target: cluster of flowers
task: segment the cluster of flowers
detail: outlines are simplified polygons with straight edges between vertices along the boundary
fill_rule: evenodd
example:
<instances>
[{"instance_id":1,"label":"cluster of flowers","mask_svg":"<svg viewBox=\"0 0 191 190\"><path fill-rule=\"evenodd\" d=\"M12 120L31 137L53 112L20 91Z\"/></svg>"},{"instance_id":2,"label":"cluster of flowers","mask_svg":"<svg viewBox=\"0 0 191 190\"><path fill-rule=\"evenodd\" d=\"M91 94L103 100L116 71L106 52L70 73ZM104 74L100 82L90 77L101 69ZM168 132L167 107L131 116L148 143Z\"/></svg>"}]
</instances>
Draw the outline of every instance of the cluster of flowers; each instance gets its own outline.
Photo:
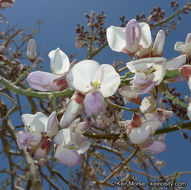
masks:
<instances>
[{"instance_id":1,"label":"cluster of flowers","mask_svg":"<svg viewBox=\"0 0 191 190\"><path fill-rule=\"evenodd\" d=\"M161 127L164 121L172 116L173 112L166 109L164 105L160 102L160 108L158 108L158 101L156 97L155 87L159 85L163 82L166 71L175 71L180 70L180 75L184 77L191 88L191 65L181 66L186 63L186 58L191 51L191 35L189 33L185 43L179 42L175 43L175 50L179 51L181 55L169 61L162 56L165 40L165 32L160 29L153 43L150 28L147 23L138 23L133 19L127 23L126 27L118 27L112 26L107 29L107 37L108 43L111 49L118 52L124 52L130 56L131 61L126 64L127 68L134 76L128 85L118 88L121 82L120 75L117 73L112 65L104 64L100 65L98 62L91 60L84 60L72 65L64 52L58 48L49 53L50 62L52 73L37 71L30 73L27 77L27 81L32 88L39 91L58 91L70 88L76 91L68 103L65 111L59 123L55 111L48 117L38 111L35 115L29 114L24 114L22 118L25 125L25 131L18 131L18 144L21 149L25 148L37 159L43 158L49 152L53 138L55 143L55 156L60 162L72 167L80 162L80 154L87 152L90 144L82 134L88 130L90 124L92 115L98 115L104 110L104 98L111 97L117 90L124 98L124 102L131 102L140 105L139 112L142 116L136 113L133 114L132 120L122 121L127 135L130 141L145 150L155 153L163 152L166 148L166 146L162 139L150 137L157 129ZM31 61L35 61L36 53L35 42L32 38L29 42L27 55ZM86 113L87 118L83 121L76 119L79 113ZM177 77L165 82L175 82L181 79ZM188 115L191 119L191 102L188 108ZM151 94L148 97L140 98L144 94Z\"/></svg>"}]
</instances>

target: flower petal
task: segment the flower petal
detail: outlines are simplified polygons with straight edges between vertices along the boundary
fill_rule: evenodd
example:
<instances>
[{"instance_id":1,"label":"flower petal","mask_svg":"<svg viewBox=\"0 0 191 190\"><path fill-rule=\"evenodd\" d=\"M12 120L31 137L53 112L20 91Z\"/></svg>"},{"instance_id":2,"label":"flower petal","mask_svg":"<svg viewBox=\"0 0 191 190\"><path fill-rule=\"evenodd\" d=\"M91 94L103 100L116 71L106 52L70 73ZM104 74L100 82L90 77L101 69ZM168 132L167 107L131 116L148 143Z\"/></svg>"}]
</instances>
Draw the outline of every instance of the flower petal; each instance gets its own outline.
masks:
<instances>
[{"instance_id":1,"label":"flower petal","mask_svg":"<svg viewBox=\"0 0 191 190\"><path fill-rule=\"evenodd\" d=\"M70 65L70 63L68 57L63 51L58 48L56 50L52 50L48 55L50 59L51 69L54 74L61 75L65 74L69 69Z\"/></svg>"},{"instance_id":2,"label":"flower petal","mask_svg":"<svg viewBox=\"0 0 191 190\"><path fill-rule=\"evenodd\" d=\"M59 161L59 162L68 166L69 167L71 167L79 164L81 160L80 155L75 151L64 148L60 146L58 146L56 150L55 156Z\"/></svg>"},{"instance_id":3,"label":"flower petal","mask_svg":"<svg viewBox=\"0 0 191 190\"><path fill-rule=\"evenodd\" d=\"M135 144L140 144L142 143L150 136L151 132L151 128L139 127L137 128L132 128L130 133L128 134L127 134L131 142Z\"/></svg>"},{"instance_id":4,"label":"flower petal","mask_svg":"<svg viewBox=\"0 0 191 190\"><path fill-rule=\"evenodd\" d=\"M189 103L187 110L187 114L189 119L191 120L191 103Z\"/></svg>"},{"instance_id":5,"label":"flower petal","mask_svg":"<svg viewBox=\"0 0 191 190\"><path fill-rule=\"evenodd\" d=\"M140 147L144 149L144 150L152 153L157 154L164 152L166 149L167 148L165 143L162 141L149 139L146 141L150 141L148 142L144 142L143 145L142 143Z\"/></svg>"},{"instance_id":6,"label":"flower petal","mask_svg":"<svg viewBox=\"0 0 191 190\"><path fill-rule=\"evenodd\" d=\"M184 42L177 41L174 46L174 50L180 52L182 52L183 49L185 44Z\"/></svg>"},{"instance_id":7,"label":"flower petal","mask_svg":"<svg viewBox=\"0 0 191 190\"><path fill-rule=\"evenodd\" d=\"M67 128L66 128L64 129L63 129L59 131L58 132L54 139L55 143L61 146L66 146L70 144L72 144L72 136L71 136L72 134L71 129Z\"/></svg>"},{"instance_id":8,"label":"flower petal","mask_svg":"<svg viewBox=\"0 0 191 190\"><path fill-rule=\"evenodd\" d=\"M27 77L27 81L32 88L36 90L43 91L50 91L59 89L61 87L57 87L56 85L53 86L52 84L54 80L60 77L61 76L56 75L46 72L38 71L33 72L29 73Z\"/></svg>"},{"instance_id":9,"label":"flower petal","mask_svg":"<svg viewBox=\"0 0 191 190\"><path fill-rule=\"evenodd\" d=\"M19 131L17 137L17 142L19 149L22 149L26 147L26 148L30 146L34 146L40 143L42 136L40 133L30 133L23 131Z\"/></svg>"},{"instance_id":10,"label":"flower petal","mask_svg":"<svg viewBox=\"0 0 191 190\"><path fill-rule=\"evenodd\" d=\"M48 119L47 128L46 135L49 137L54 137L52 136L56 135L57 132L59 127L59 123L57 119L56 112L54 112L56 111L52 112Z\"/></svg>"},{"instance_id":11,"label":"flower petal","mask_svg":"<svg viewBox=\"0 0 191 190\"><path fill-rule=\"evenodd\" d=\"M126 65L129 70L134 73L138 71L139 72L144 72L148 71L149 68L154 65L155 67L155 64L159 64L160 65L164 64L165 66L166 62L166 59L162 57L155 57L151 58L144 58L133 61L127 63Z\"/></svg>"},{"instance_id":12,"label":"flower petal","mask_svg":"<svg viewBox=\"0 0 191 190\"><path fill-rule=\"evenodd\" d=\"M68 105L66 110L61 119L60 124L61 127L64 128L71 124L71 123L76 117L79 113L82 108L82 104L84 99L84 97L79 93L76 94L78 95L74 94L73 99L72 97Z\"/></svg>"},{"instance_id":13,"label":"flower petal","mask_svg":"<svg viewBox=\"0 0 191 190\"><path fill-rule=\"evenodd\" d=\"M101 64L100 71L99 79L100 81L100 91L104 97L108 97L113 95L117 90L120 84L120 76L115 70L113 66L107 64L103 64L102 66Z\"/></svg>"},{"instance_id":14,"label":"flower petal","mask_svg":"<svg viewBox=\"0 0 191 190\"><path fill-rule=\"evenodd\" d=\"M83 60L74 65L66 77L67 77L67 81L70 87L71 87L77 90L82 92L86 92L90 91L93 87L90 84L94 82L97 72L99 71L100 65L98 62L91 60Z\"/></svg>"},{"instance_id":15,"label":"flower petal","mask_svg":"<svg viewBox=\"0 0 191 190\"><path fill-rule=\"evenodd\" d=\"M137 52L139 48L139 44L141 36L141 30L140 25L135 21L137 20L133 19L129 21L126 26L126 32L125 30L126 36L126 48L129 52L134 53L136 53Z\"/></svg>"},{"instance_id":16,"label":"flower petal","mask_svg":"<svg viewBox=\"0 0 191 190\"><path fill-rule=\"evenodd\" d=\"M84 141L78 148L77 153L80 154L84 154L89 148L91 144L90 142L86 141Z\"/></svg>"},{"instance_id":17,"label":"flower petal","mask_svg":"<svg viewBox=\"0 0 191 190\"><path fill-rule=\"evenodd\" d=\"M25 124L25 125L30 126L31 131L40 132L38 133L46 132L47 127L48 117L44 114L40 112L36 112L38 113L35 113L35 115L30 114L26 114L22 115L22 119Z\"/></svg>"},{"instance_id":18,"label":"flower petal","mask_svg":"<svg viewBox=\"0 0 191 190\"><path fill-rule=\"evenodd\" d=\"M152 42L152 40L150 28L148 24L144 22L140 23L139 24L141 28L141 35L140 44L142 47L143 48L149 48L151 46Z\"/></svg>"},{"instance_id":19,"label":"flower petal","mask_svg":"<svg viewBox=\"0 0 191 190\"><path fill-rule=\"evenodd\" d=\"M126 47L126 42L125 29L126 31L125 27L121 27L109 26L111 27L107 28L107 34L106 32L107 38L107 40L110 48L114 51L120 52L124 50L122 49Z\"/></svg>"},{"instance_id":20,"label":"flower petal","mask_svg":"<svg viewBox=\"0 0 191 190\"><path fill-rule=\"evenodd\" d=\"M95 92L91 92L86 94L84 101L85 110L88 117L89 117L94 114L97 114L102 111L104 104L104 99L102 95L97 91Z\"/></svg>"},{"instance_id":21,"label":"flower petal","mask_svg":"<svg viewBox=\"0 0 191 190\"><path fill-rule=\"evenodd\" d=\"M166 65L166 69L171 70L178 69L183 65L186 63L186 55L183 55L179 56L175 58L168 61L167 61Z\"/></svg>"}]
</instances>

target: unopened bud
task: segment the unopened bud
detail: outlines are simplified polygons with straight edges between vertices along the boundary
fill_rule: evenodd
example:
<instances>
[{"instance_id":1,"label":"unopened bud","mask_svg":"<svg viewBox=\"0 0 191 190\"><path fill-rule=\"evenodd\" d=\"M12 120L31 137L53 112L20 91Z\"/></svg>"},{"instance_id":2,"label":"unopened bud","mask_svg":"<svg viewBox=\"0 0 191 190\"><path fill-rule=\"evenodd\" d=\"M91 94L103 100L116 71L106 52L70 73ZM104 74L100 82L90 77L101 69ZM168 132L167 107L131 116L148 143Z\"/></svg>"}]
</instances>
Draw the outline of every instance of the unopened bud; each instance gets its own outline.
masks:
<instances>
[{"instance_id":1,"label":"unopened bud","mask_svg":"<svg viewBox=\"0 0 191 190\"><path fill-rule=\"evenodd\" d=\"M163 51L165 42L165 32L162 30L160 30L157 34L156 38L155 39L152 51L153 51L153 56L162 56Z\"/></svg>"},{"instance_id":2,"label":"unopened bud","mask_svg":"<svg viewBox=\"0 0 191 190\"><path fill-rule=\"evenodd\" d=\"M34 62L36 58L36 44L34 39L30 39L28 43L27 54L28 59L32 62Z\"/></svg>"}]
</instances>

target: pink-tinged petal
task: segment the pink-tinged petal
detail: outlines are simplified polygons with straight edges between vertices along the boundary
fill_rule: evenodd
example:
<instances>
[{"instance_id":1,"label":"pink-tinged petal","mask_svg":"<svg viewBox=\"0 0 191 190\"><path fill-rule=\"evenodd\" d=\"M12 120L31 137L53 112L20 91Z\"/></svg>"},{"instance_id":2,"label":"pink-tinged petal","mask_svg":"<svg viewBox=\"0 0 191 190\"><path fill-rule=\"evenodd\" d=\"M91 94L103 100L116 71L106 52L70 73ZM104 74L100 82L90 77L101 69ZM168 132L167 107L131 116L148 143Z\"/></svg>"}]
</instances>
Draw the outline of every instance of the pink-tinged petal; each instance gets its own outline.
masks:
<instances>
[{"instance_id":1,"label":"pink-tinged petal","mask_svg":"<svg viewBox=\"0 0 191 190\"><path fill-rule=\"evenodd\" d=\"M152 120L154 121L145 121L142 125L141 127L147 129L148 129L148 128L152 130L150 132L152 133L150 134L154 134L157 129L161 127L161 122L156 120Z\"/></svg>"},{"instance_id":2,"label":"pink-tinged petal","mask_svg":"<svg viewBox=\"0 0 191 190\"><path fill-rule=\"evenodd\" d=\"M66 166L71 167L75 166L79 164L81 160L80 155L75 151L64 148L60 146L58 146L56 150L55 156L57 160L58 159L59 162L66 165Z\"/></svg>"},{"instance_id":3,"label":"pink-tinged petal","mask_svg":"<svg viewBox=\"0 0 191 190\"><path fill-rule=\"evenodd\" d=\"M30 154L31 153L33 158L38 160L45 157L49 152L51 147L52 143L50 138L44 137L41 142L39 147L33 152L33 149L30 150Z\"/></svg>"},{"instance_id":4,"label":"pink-tinged petal","mask_svg":"<svg viewBox=\"0 0 191 190\"><path fill-rule=\"evenodd\" d=\"M136 113L133 113L133 116L132 121L133 121L138 125L136 126L141 126L142 125L142 121L140 116Z\"/></svg>"},{"instance_id":5,"label":"pink-tinged petal","mask_svg":"<svg viewBox=\"0 0 191 190\"><path fill-rule=\"evenodd\" d=\"M115 70L113 66L105 64L103 64L102 66L101 64L99 76L100 84L100 91L104 97L108 97L113 95L117 90L120 84L120 76Z\"/></svg>"},{"instance_id":6,"label":"pink-tinged petal","mask_svg":"<svg viewBox=\"0 0 191 190\"><path fill-rule=\"evenodd\" d=\"M156 103L157 103L153 96L148 96L150 97L144 97L144 98L141 103L140 109L141 113L145 113L154 111L156 108Z\"/></svg>"},{"instance_id":7,"label":"pink-tinged petal","mask_svg":"<svg viewBox=\"0 0 191 190\"><path fill-rule=\"evenodd\" d=\"M165 42L165 37L166 39L165 34L166 33L162 30L159 30L159 32L158 32L153 45L152 52L152 56L162 56L163 51Z\"/></svg>"},{"instance_id":8,"label":"pink-tinged petal","mask_svg":"<svg viewBox=\"0 0 191 190\"><path fill-rule=\"evenodd\" d=\"M19 149L21 149L26 148L30 146L34 146L38 144L39 143L40 143L42 136L40 133L30 133L23 131L19 131L17 137L17 142Z\"/></svg>"},{"instance_id":9,"label":"pink-tinged petal","mask_svg":"<svg viewBox=\"0 0 191 190\"><path fill-rule=\"evenodd\" d=\"M63 129L59 131L58 132L54 139L55 143L61 146L66 146L72 144L72 133L71 129L67 128Z\"/></svg>"},{"instance_id":10,"label":"pink-tinged petal","mask_svg":"<svg viewBox=\"0 0 191 190\"><path fill-rule=\"evenodd\" d=\"M74 133L73 131L72 136L72 142L75 147L73 148L77 147L77 148L83 144L86 140L85 136L81 135L82 134Z\"/></svg>"},{"instance_id":11,"label":"pink-tinged petal","mask_svg":"<svg viewBox=\"0 0 191 190\"><path fill-rule=\"evenodd\" d=\"M22 115L22 119L26 126L30 126L31 131L37 132L41 133L46 132L47 127L48 117L44 114L40 112L36 112L38 113L35 113L35 115L30 114L26 114Z\"/></svg>"},{"instance_id":12,"label":"pink-tinged petal","mask_svg":"<svg viewBox=\"0 0 191 190\"><path fill-rule=\"evenodd\" d=\"M64 128L70 125L71 123L77 116L80 112L82 108L83 104L84 96L82 94L78 93L74 94L69 103L64 114L63 115L60 122L60 126L63 128Z\"/></svg>"},{"instance_id":13,"label":"pink-tinged petal","mask_svg":"<svg viewBox=\"0 0 191 190\"><path fill-rule=\"evenodd\" d=\"M129 70L134 73L138 71L139 72L144 72L148 71L148 69L154 66L160 65L158 66L164 65L165 68L166 64L166 59L162 57L154 57L152 58L146 58L138 59L134 61L128 62L126 65Z\"/></svg>"},{"instance_id":14,"label":"pink-tinged petal","mask_svg":"<svg viewBox=\"0 0 191 190\"><path fill-rule=\"evenodd\" d=\"M36 43L34 39L30 39L28 43L27 54L28 59L32 61L33 63L35 61L36 57Z\"/></svg>"},{"instance_id":15,"label":"pink-tinged petal","mask_svg":"<svg viewBox=\"0 0 191 190\"><path fill-rule=\"evenodd\" d=\"M110 48L114 51L120 52L124 50L122 49L126 47L126 42L125 29L126 31L125 27L120 27L110 26L107 30L106 34L108 43Z\"/></svg>"},{"instance_id":16,"label":"pink-tinged petal","mask_svg":"<svg viewBox=\"0 0 191 190\"><path fill-rule=\"evenodd\" d=\"M144 150L152 153L157 154L164 152L166 149L167 148L165 143L163 141L148 139L147 141L140 145L140 147L144 149Z\"/></svg>"},{"instance_id":17,"label":"pink-tinged petal","mask_svg":"<svg viewBox=\"0 0 191 190\"><path fill-rule=\"evenodd\" d=\"M174 48L174 50L180 52L184 53L182 52L184 48L185 44L184 42L180 42L180 41L178 41L175 43ZM185 52L184 52L185 53Z\"/></svg>"},{"instance_id":18,"label":"pink-tinged petal","mask_svg":"<svg viewBox=\"0 0 191 190\"><path fill-rule=\"evenodd\" d=\"M186 95L185 98L185 99L187 103L191 103L191 98L190 97Z\"/></svg>"},{"instance_id":19,"label":"pink-tinged petal","mask_svg":"<svg viewBox=\"0 0 191 190\"><path fill-rule=\"evenodd\" d=\"M50 91L57 90L61 87L52 84L55 79L60 78L58 77L60 76L56 75L46 72L38 71L34 71L36 72L29 73L27 77L27 81L32 88L36 90L43 91Z\"/></svg>"},{"instance_id":20,"label":"pink-tinged petal","mask_svg":"<svg viewBox=\"0 0 191 190\"><path fill-rule=\"evenodd\" d=\"M141 98L134 92L130 86L126 85L127 86L124 86L118 89L118 91L120 94L120 95L124 97L125 104L127 102L132 102L136 104L141 104Z\"/></svg>"},{"instance_id":21,"label":"pink-tinged petal","mask_svg":"<svg viewBox=\"0 0 191 190\"><path fill-rule=\"evenodd\" d=\"M13 7L13 5L15 2L15 0L1 0L0 3L0 8L10 8L12 5Z\"/></svg>"},{"instance_id":22,"label":"pink-tinged petal","mask_svg":"<svg viewBox=\"0 0 191 190\"><path fill-rule=\"evenodd\" d=\"M189 119L191 120L191 103L189 103L187 110L187 114Z\"/></svg>"},{"instance_id":23,"label":"pink-tinged petal","mask_svg":"<svg viewBox=\"0 0 191 190\"><path fill-rule=\"evenodd\" d=\"M187 83L191 75L191 65L185 65L183 66L179 69L180 76L181 75L186 81Z\"/></svg>"},{"instance_id":24,"label":"pink-tinged petal","mask_svg":"<svg viewBox=\"0 0 191 190\"><path fill-rule=\"evenodd\" d=\"M186 38L185 43L191 43L191 33L188 33Z\"/></svg>"},{"instance_id":25,"label":"pink-tinged petal","mask_svg":"<svg viewBox=\"0 0 191 190\"><path fill-rule=\"evenodd\" d=\"M51 50L53 51L49 52L49 55L48 55L50 59L51 69L54 74L61 75L65 74L69 69L70 65L69 59L67 55L61 50L58 48L55 50Z\"/></svg>"},{"instance_id":26,"label":"pink-tinged petal","mask_svg":"<svg viewBox=\"0 0 191 190\"><path fill-rule=\"evenodd\" d=\"M135 21L137 20L133 19L129 21L126 26L126 32L125 30L126 36L126 49L133 54L137 52L139 48L139 44L141 36L141 30L140 25Z\"/></svg>"},{"instance_id":27,"label":"pink-tinged petal","mask_svg":"<svg viewBox=\"0 0 191 190\"><path fill-rule=\"evenodd\" d=\"M102 95L97 91L95 92L91 92L86 94L84 101L84 105L87 116L89 117L94 114L97 114L102 111L104 104L104 99Z\"/></svg>"},{"instance_id":28,"label":"pink-tinged petal","mask_svg":"<svg viewBox=\"0 0 191 190\"><path fill-rule=\"evenodd\" d=\"M129 84L143 85L149 85L152 81L144 79L138 78L137 77L135 78L129 82L131 83Z\"/></svg>"},{"instance_id":29,"label":"pink-tinged petal","mask_svg":"<svg viewBox=\"0 0 191 190\"><path fill-rule=\"evenodd\" d=\"M167 61L166 65L166 69L171 70L178 69L183 65L186 63L186 55L183 55L179 56L175 58L168 61Z\"/></svg>"},{"instance_id":30,"label":"pink-tinged petal","mask_svg":"<svg viewBox=\"0 0 191 190\"><path fill-rule=\"evenodd\" d=\"M150 92L153 88L155 86L156 86L157 83L154 81L152 82L151 80L150 83L146 85L144 89L141 89L143 90L139 93L142 94L146 94Z\"/></svg>"},{"instance_id":31,"label":"pink-tinged petal","mask_svg":"<svg viewBox=\"0 0 191 190\"><path fill-rule=\"evenodd\" d=\"M142 47L143 48L149 48L151 46L152 42L152 40L150 28L148 24L144 22L140 23L139 23L141 30L141 35L140 44Z\"/></svg>"},{"instance_id":32,"label":"pink-tinged petal","mask_svg":"<svg viewBox=\"0 0 191 190\"><path fill-rule=\"evenodd\" d=\"M144 142L151 134L151 128L139 127L137 128L132 128L130 133L126 135L128 136L130 141L135 144L140 144Z\"/></svg>"},{"instance_id":33,"label":"pink-tinged petal","mask_svg":"<svg viewBox=\"0 0 191 190\"><path fill-rule=\"evenodd\" d=\"M94 82L96 75L100 68L100 64L98 62L91 60L83 60L74 65L70 71L67 75L66 77L69 86L81 92L86 92L90 91L93 87L92 88L92 83Z\"/></svg>"},{"instance_id":34,"label":"pink-tinged petal","mask_svg":"<svg viewBox=\"0 0 191 190\"><path fill-rule=\"evenodd\" d=\"M68 84L67 81L66 76L62 76L62 77L54 79L52 82L51 84L50 82L50 87L51 89L60 90L66 90L64 89L68 88Z\"/></svg>"},{"instance_id":35,"label":"pink-tinged petal","mask_svg":"<svg viewBox=\"0 0 191 190\"><path fill-rule=\"evenodd\" d=\"M75 130L76 133L81 134L85 133L89 128L90 124L89 118L87 121L81 122L76 126L74 130Z\"/></svg>"},{"instance_id":36,"label":"pink-tinged petal","mask_svg":"<svg viewBox=\"0 0 191 190\"><path fill-rule=\"evenodd\" d=\"M84 141L78 148L77 153L80 154L84 154L89 148L91 144L90 142L86 141Z\"/></svg>"},{"instance_id":37,"label":"pink-tinged petal","mask_svg":"<svg viewBox=\"0 0 191 190\"><path fill-rule=\"evenodd\" d=\"M51 137L55 136L57 132L59 127L59 123L57 119L56 112L54 111L55 112L51 112L53 113L49 116L47 125L47 129L46 134L47 136Z\"/></svg>"}]
</instances>

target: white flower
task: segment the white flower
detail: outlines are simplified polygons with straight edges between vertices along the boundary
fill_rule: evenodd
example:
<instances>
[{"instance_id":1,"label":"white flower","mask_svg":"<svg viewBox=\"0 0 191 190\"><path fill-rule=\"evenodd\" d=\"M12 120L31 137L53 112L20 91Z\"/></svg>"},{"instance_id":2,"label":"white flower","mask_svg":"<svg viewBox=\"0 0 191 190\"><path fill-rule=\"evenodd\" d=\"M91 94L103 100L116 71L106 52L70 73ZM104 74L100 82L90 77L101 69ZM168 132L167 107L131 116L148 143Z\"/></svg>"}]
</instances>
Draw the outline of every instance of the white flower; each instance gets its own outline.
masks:
<instances>
[{"instance_id":1,"label":"white flower","mask_svg":"<svg viewBox=\"0 0 191 190\"><path fill-rule=\"evenodd\" d=\"M191 33L188 33L186 38L185 42L183 42L177 41L174 46L174 50L177 51L178 51L182 54L188 54L186 55L191 56Z\"/></svg>"},{"instance_id":2,"label":"white flower","mask_svg":"<svg viewBox=\"0 0 191 190\"><path fill-rule=\"evenodd\" d=\"M118 52L125 52L131 55L132 55L138 52L138 50L144 51L150 47L152 42L151 34L149 25L148 24L143 22L141 23L137 23L135 19L132 19L132 20L128 22L126 28L124 27L120 27L110 26L107 30L107 37L108 43L111 49Z\"/></svg>"},{"instance_id":3,"label":"white flower","mask_svg":"<svg viewBox=\"0 0 191 190\"><path fill-rule=\"evenodd\" d=\"M80 62L79 62L73 66L67 76L67 80L70 87L82 93L86 94L84 101L86 112L88 116L91 116L91 114L97 113L102 109L103 103L103 97L108 97L113 95L116 91L117 90L120 83L120 77L119 75L111 65L104 64L100 65L98 62L91 60L84 60Z\"/></svg>"},{"instance_id":4,"label":"white flower","mask_svg":"<svg viewBox=\"0 0 191 190\"><path fill-rule=\"evenodd\" d=\"M29 84L33 89L41 91L48 91L63 90L68 87L67 82L65 78L66 75L69 70L70 66L69 58L67 56L63 51L58 48L56 50L52 50L49 54L51 69L53 73L54 74L51 73L39 71L32 72L27 76L27 80Z\"/></svg>"},{"instance_id":5,"label":"white flower","mask_svg":"<svg viewBox=\"0 0 191 190\"><path fill-rule=\"evenodd\" d=\"M165 75L166 69L166 59L162 57L157 57L153 58L146 58L140 59L126 63L127 67L130 71L131 72L135 74L134 79L130 83L134 85L132 87L135 92L139 94L143 94L147 93L152 90L153 87L161 83Z\"/></svg>"}]
</instances>

